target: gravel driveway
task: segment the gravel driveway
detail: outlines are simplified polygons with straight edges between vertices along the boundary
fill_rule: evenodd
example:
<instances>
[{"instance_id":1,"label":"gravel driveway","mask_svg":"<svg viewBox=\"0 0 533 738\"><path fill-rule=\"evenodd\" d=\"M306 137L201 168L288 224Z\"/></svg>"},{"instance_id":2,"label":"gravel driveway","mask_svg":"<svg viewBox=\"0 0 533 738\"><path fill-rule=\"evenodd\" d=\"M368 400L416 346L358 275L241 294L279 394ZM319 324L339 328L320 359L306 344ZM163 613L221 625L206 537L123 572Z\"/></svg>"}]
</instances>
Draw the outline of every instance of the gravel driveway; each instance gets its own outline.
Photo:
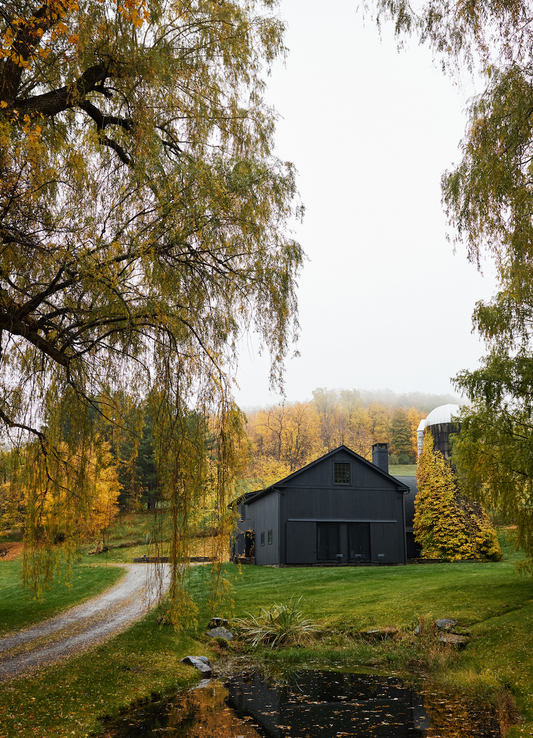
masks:
<instances>
[{"instance_id":1,"label":"gravel driveway","mask_svg":"<svg viewBox=\"0 0 533 738\"><path fill-rule=\"evenodd\" d=\"M118 583L104 593L53 618L0 639L0 682L6 681L34 669L71 655L84 649L95 646L126 628L150 609L169 586L170 569L168 564L125 564L127 573Z\"/></svg>"}]
</instances>

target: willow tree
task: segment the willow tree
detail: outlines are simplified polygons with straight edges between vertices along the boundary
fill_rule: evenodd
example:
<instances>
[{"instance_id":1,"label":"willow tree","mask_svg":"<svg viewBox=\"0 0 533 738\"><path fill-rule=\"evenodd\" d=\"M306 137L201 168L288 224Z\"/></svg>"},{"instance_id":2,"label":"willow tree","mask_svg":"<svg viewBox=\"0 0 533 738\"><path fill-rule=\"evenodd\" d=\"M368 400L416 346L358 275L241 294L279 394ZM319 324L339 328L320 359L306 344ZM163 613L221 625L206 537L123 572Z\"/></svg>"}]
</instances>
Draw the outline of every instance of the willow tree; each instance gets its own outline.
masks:
<instances>
[{"instance_id":1,"label":"willow tree","mask_svg":"<svg viewBox=\"0 0 533 738\"><path fill-rule=\"evenodd\" d=\"M533 5L526 0L503 2L448 3L443 0L430 0L415 12L405 0L377 0L379 20L393 19L398 34L414 33L430 45L452 72L456 65L475 67L485 82L485 90L471 101L460 165L442 177L443 201L457 240L466 243L470 259L479 265L485 257L494 261L499 279L498 291L491 301L477 303L473 323L486 343L487 353L479 370L463 372L456 379L456 386L472 400L453 456L471 491L517 526L517 541L533 565L533 245Z\"/></svg>"},{"instance_id":2,"label":"willow tree","mask_svg":"<svg viewBox=\"0 0 533 738\"><path fill-rule=\"evenodd\" d=\"M271 382L281 382L283 361L296 329L295 279L302 260L302 250L287 233L287 221L297 213L293 167L273 156L274 113L264 102L264 75L275 58L284 55L282 23L273 15L276 0L5 0L0 9L0 377L0 419L10 444L33 443L35 462L28 471L28 484L62 498L66 515L86 495L82 474L69 495L62 495L60 467L87 453L95 408L120 428L119 392L134 398L157 397L156 447L162 485L175 513L175 563L182 557L190 498L199 488L184 488L210 456L221 518L233 480L240 417L230 394L241 331L255 329L272 356ZM47 543L38 495L27 508L26 539L31 548ZM216 439L207 455L205 444L183 431L192 410L208 418ZM28 574L37 577L39 568L28 568ZM65 533L74 542L74 527Z\"/></svg>"}]
</instances>

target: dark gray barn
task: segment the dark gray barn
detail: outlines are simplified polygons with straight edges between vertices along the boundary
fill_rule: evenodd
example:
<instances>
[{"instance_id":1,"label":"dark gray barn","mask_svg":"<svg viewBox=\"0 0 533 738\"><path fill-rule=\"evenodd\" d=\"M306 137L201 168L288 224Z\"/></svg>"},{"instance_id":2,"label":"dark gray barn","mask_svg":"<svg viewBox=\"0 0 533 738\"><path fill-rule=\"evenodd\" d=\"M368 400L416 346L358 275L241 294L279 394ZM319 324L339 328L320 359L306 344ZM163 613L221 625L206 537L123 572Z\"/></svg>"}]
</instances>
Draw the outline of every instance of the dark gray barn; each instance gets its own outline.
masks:
<instances>
[{"instance_id":1,"label":"dark gray barn","mask_svg":"<svg viewBox=\"0 0 533 738\"><path fill-rule=\"evenodd\" d=\"M345 446L340 447L267 488L247 495L239 501L239 532L234 547L234 557L255 555L255 562L260 565L405 564L407 559L406 551L404 497L410 490L406 484L387 473L387 449L385 444L376 444L373 448L374 463L369 462Z\"/></svg>"},{"instance_id":2,"label":"dark gray barn","mask_svg":"<svg viewBox=\"0 0 533 738\"><path fill-rule=\"evenodd\" d=\"M415 477L410 477L400 476L396 478L408 487L409 491L404 495L405 521L406 528L405 531L407 556L408 560L421 557L421 547L416 540L414 534L414 526L415 500L418 490Z\"/></svg>"}]
</instances>

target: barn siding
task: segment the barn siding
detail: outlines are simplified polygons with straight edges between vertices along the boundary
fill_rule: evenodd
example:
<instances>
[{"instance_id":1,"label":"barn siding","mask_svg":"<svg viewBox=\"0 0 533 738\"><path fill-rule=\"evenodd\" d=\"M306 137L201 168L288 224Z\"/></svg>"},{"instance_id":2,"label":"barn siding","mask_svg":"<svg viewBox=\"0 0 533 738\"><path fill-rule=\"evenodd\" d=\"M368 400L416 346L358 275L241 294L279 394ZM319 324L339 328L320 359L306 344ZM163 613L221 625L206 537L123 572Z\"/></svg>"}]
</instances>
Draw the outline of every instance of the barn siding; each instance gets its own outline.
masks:
<instances>
[{"instance_id":1,"label":"barn siding","mask_svg":"<svg viewBox=\"0 0 533 738\"><path fill-rule=\"evenodd\" d=\"M315 563L317 559L316 540L316 523L303 521L286 521L285 528L286 533L285 538L286 548L285 563L290 564L310 564Z\"/></svg>"},{"instance_id":2,"label":"barn siding","mask_svg":"<svg viewBox=\"0 0 533 738\"><path fill-rule=\"evenodd\" d=\"M388 489L374 489L370 491L362 489L301 488L297 487L283 489L282 504L282 518L287 519L295 518L332 519L338 519L397 520L401 525L403 518L403 497L394 488Z\"/></svg>"},{"instance_id":3,"label":"barn siding","mask_svg":"<svg viewBox=\"0 0 533 738\"><path fill-rule=\"evenodd\" d=\"M255 541L255 555L256 563L260 565L272 565L279 564L279 494L274 491L272 493L261 498L253 505L248 507L254 519ZM270 530L272 533L272 541L270 544L267 537ZM264 533L264 545L261 544L261 534Z\"/></svg>"}]
</instances>

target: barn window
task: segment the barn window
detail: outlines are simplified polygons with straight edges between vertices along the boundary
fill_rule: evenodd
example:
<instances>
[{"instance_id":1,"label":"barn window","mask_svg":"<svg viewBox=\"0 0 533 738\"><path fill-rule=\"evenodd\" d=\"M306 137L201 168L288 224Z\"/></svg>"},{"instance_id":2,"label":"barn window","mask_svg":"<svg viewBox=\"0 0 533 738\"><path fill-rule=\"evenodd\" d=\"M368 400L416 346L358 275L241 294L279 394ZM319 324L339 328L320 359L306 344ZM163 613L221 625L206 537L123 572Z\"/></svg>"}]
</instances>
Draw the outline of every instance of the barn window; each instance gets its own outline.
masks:
<instances>
[{"instance_id":1,"label":"barn window","mask_svg":"<svg viewBox=\"0 0 533 738\"><path fill-rule=\"evenodd\" d=\"M265 532L261 532L261 546L264 546L265 544Z\"/></svg>"},{"instance_id":2,"label":"barn window","mask_svg":"<svg viewBox=\"0 0 533 738\"><path fill-rule=\"evenodd\" d=\"M351 484L350 463L342 462L334 462L334 484Z\"/></svg>"},{"instance_id":3,"label":"barn window","mask_svg":"<svg viewBox=\"0 0 533 738\"><path fill-rule=\"evenodd\" d=\"M273 532L274 531L270 530L268 532L268 544L271 545L273 540Z\"/></svg>"}]
</instances>

